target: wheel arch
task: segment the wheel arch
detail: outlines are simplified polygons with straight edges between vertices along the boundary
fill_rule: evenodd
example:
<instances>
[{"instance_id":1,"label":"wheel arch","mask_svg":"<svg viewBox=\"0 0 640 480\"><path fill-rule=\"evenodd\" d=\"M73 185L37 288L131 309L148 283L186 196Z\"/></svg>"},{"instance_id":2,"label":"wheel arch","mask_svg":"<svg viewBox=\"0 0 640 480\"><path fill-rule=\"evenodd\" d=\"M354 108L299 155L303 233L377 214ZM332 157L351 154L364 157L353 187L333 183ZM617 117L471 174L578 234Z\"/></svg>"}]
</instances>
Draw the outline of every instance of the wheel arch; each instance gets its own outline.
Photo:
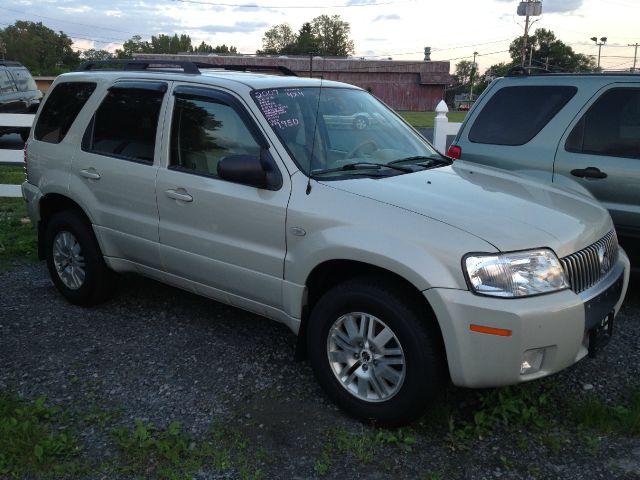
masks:
<instances>
[{"instance_id":1,"label":"wheel arch","mask_svg":"<svg viewBox=\"0 0 640 480\"><path fill-rule=\"evenodd\" d=\"M302 310L302 316L298 336L296 350L296 359L300 360L306 358L306 338L309 314L322 295L335 286L348 280L359 277L369 277L378 278L392 284L407 294L406 300L422 312L426 321L431 321L437 332L445 358L444 364L447 365L445 348L441 329L435 312L419 288L402 276L390 270L376 265L354 260L337 259L335 260L328 260L316 266L308 275L305 284L306 297Z\"/></svg>"},{"instance_id":2,"label":"wheel arch","mask_svg":"<svg viewBox=\"0 0 640 480\"><path fill-rule=\"evenodd\" d=\"M83 208L76 202L67 196L57 193L48 193L42 197L39 203L39 210L38 235L38 258L42 260L45 258L45 233L49 222L54 215L62 211L69 210L73 210L77 212L90 224L91 220Z\"/></svg>"}]
</instances>

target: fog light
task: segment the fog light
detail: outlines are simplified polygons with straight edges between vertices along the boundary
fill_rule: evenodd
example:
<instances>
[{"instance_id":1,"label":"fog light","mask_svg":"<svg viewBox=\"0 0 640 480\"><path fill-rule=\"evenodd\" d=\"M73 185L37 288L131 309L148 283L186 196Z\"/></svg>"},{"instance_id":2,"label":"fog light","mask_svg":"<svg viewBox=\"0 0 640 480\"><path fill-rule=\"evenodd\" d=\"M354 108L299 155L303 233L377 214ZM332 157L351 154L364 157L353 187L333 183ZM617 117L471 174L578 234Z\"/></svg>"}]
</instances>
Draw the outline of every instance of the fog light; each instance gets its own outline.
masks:
<instances>
[{"instance_id":1,"label":"fog light","mask_svg":"<svg viewBox=\"0 0 640 480\"><path fill-rule=\"evenodd\" d=\"M520 374L523 375L534 373L540 370L544 357L545 348L542 348L529 350L524 352L523 356L523 360L521 366Z\"/></svg>"}]
</instances>

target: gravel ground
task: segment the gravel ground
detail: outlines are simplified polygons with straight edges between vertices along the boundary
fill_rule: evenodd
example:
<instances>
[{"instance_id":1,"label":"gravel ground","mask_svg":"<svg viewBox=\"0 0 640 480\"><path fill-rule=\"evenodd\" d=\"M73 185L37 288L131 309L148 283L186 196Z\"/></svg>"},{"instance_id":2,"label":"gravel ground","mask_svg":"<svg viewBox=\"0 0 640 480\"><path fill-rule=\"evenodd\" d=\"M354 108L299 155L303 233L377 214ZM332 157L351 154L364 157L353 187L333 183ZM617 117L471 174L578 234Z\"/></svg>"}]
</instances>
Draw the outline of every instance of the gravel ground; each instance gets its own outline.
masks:
<instances>
[{"instance_id":1,"label":"gravel ground","mask_svg":"<svg viewBox=\"0 0 640 480\"><path fill-rule=\"evenodd\" d=\"M391 442L371 444L370 428L346 417L330 403L317 384L307 362L293 362L295 338L286 327L256 316L137 276L124 276L114 300L89 310L67 304L51 284L44 262L18 265L0 275L0 390L17 392L29 400L45 394L50 404L101 412L102 423L84 424L80 433L87 457L99 461L114 454L106 430L117 425L132 426L135 418L165 426L178 419L195 438L206 434L213 423L224 424L246 438L265 478L313 478L322 473L326 478L525 479L629 479L640 478L640 438L617 435L589 434L596 442L580 442L580 434L564 423L557 437L560 444L553 448L535 432L504 429L485 439L476 439L469 450L453 451L445 440L447 419L420 422L408 429L416 439L410 451ZM639 385L640 276L636 274L617 322L615 336L603 355L594 360L585 360L553 378L565 394L581 398L594 396L614 405L622 400L631 385ZM472 406L476 392L449 387L443 402L457 409ZM243 472L234 467L223 472L206 465L196 478L241 478ZM337 449L336 430L353 434L353 447ZM129 478L115 470L108 474L90 474L87 478ZM429 417L437 417L444 406L435 406Z\"/></svg>"}]
</instances>

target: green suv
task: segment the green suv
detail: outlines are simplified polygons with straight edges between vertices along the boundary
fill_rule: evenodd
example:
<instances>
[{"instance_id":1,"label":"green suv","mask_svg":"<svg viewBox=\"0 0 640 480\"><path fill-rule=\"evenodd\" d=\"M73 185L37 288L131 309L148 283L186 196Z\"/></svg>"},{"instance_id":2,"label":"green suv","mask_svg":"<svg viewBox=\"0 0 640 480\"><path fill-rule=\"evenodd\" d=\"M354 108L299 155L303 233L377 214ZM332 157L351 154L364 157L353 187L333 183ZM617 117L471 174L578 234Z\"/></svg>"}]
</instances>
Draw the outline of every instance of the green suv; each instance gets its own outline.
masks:
<instances>
[{"instance_id":1,"label":"green suv","mask_svg":"<svg viewBox=\"0 0 640 480\"><path fill-rule=\"evenodd\" d=\"M494 80L480 97L466 118L448 153L451 157L520 172L563 188L589 192L609 210L619 236L640 239L640 74L601 74L515 74Z\"/></svg>"}]
</instances>

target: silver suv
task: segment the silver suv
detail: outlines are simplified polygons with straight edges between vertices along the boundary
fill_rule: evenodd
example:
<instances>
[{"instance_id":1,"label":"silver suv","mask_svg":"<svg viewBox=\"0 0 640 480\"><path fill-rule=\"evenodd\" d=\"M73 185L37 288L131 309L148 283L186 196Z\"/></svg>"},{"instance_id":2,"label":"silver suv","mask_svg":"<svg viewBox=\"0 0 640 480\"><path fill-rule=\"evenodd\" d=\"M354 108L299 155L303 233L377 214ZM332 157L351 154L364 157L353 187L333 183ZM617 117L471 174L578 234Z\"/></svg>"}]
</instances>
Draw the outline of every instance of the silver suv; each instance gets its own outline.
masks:
<instances>
[{"instance_id":1,"label":"silver suv","mask_svg":"<svg viewBox=\"0 0 640 480\"><path fill-rule=\"evenodd\" d=\"M345 84L314 79L199 67L190 62L127 62L124 69L103 71L105 65L88 64L81 71L58 76L37 116L26 154L28 180L21 187L31 216L39 231L39 250L60 293L72 303L89 306L107 298L113 291L118 272L135 272L287 324L299 338L298 353L307 355L322 386L334 401L357 418L391 426L415 419L448 379L461 386L482 387L519 383L552 374L600 350L608 340L628 285L629 261L618 245L610 215L590 197L561 191L505 172L460 161L452 164L393 112L365 91ZM326 120L320 106L327 102L356 107L380 119L363 130Z\"/></svg>"},{"instance_id":2,"label":"silver suv","mask_svg":"<svg viewBox=\"0 0 640 480\"><path fill-rule=\"evenodd\" d=\"M483 93L467 116L449 152L454 158L517 171L566 189L587 190L609 210L619 235L640 241L640 74L550 74L528 75L517 69L513 75L495 80Z\"/></svg>"}]
</instances>

